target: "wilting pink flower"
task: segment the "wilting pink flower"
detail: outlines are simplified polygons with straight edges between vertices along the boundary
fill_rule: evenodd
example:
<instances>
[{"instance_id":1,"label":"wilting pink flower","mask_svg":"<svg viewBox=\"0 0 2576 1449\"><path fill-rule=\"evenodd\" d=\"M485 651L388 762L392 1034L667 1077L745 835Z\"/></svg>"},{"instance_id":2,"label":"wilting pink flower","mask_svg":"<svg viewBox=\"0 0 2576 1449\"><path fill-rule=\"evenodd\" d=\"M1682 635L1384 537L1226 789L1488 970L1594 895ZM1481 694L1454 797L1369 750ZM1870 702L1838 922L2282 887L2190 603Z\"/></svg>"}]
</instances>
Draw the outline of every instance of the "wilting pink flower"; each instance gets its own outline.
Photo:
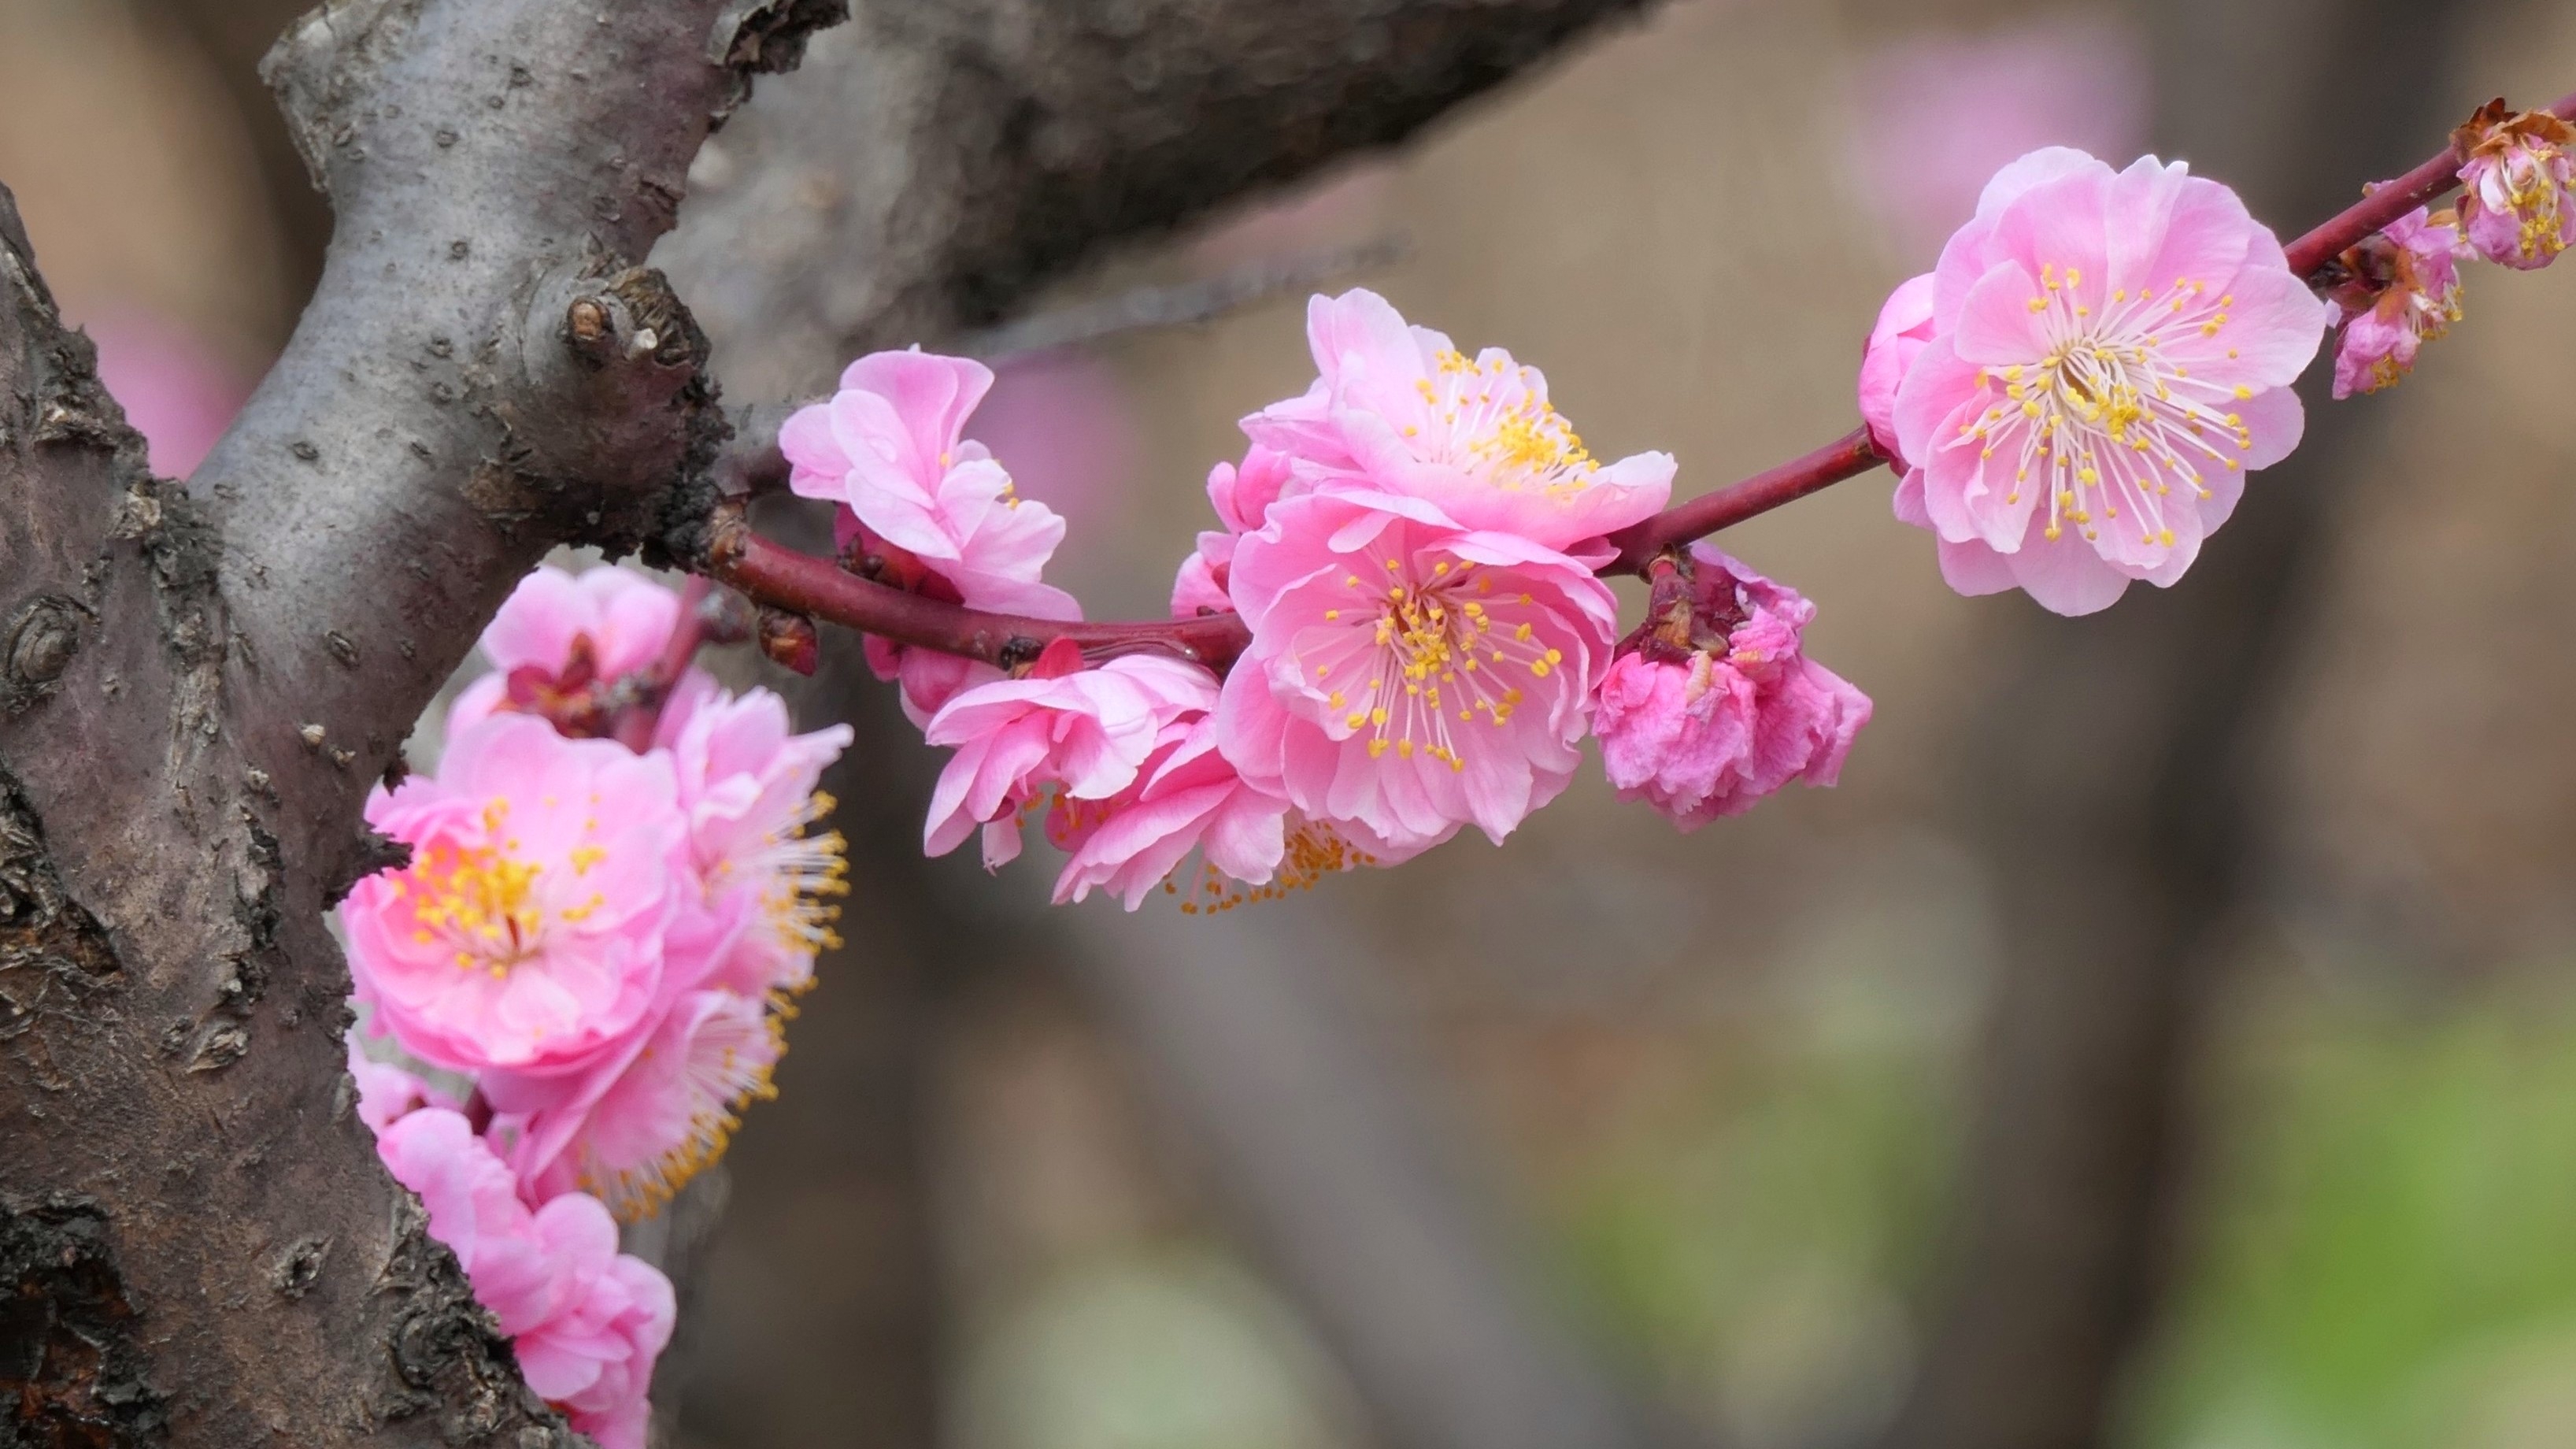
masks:
<instances>
[{"instance_id":1,"label":"wilting pink flower","mask_svg":"<svg viewBox=\"0 0 2576 1449\"><path fill-rule=\"evenodd\" d=\"M616 1223L598 1199L574 1192L554 1197L532 1212L519 1197L514 1175L456 1112L429 1107L404 1116L380 1133L378 1151L393 1177L422 1198L431 1235L453 1250L478 1300L491 1311L531 1388L606 1449L643 1449L650 1371L672 1330L676 1305L668 1279L639 1259L619 1254Z\"/></svg>"},{"instance_id":2,"label":"wilting pink flower","mask_svg":"<svg viewBox=\"0 0 2576 1449\"><path fill-rule=\"evenodd\" d=\"M1586 564L1513 531L1463 529L1423 498L1334 490L1285 499L1271 507L1265 528L1243 539L1232 569L1232 592L1253 638L1226 682L1218 718L1219 747L1247 781L1349 837L1358 849L1388 863L1440 842L1471 821L1498 841L1563 788L1577 764L1592 684L1614 641L1615 602Z\"/></svg>"},{"instance_id":3,"label":"wilting pink flower","mask_svg":"<svg viewBox=\"0 0 2576 1449\"><path fill-rule=\"evenodd\" d=\"M1864 694L1803 654L1802 635L1815 607L1794 590L1761 577L1705 542L1692 547L1689 570L1655 592L1660 611L1624 646L1602 681L1594 717L1607 773L1624 798L1646 800L1686 830L1749 809L1757 800L1802 777L1811 786L1831 786L1872 706Z\"/></svg>"},{"instance_id":4,"label":"wilting pink flower","mask_svg":"<svg viewBox=\"0 0 2576 1449\"><path fill-rule=\"evenodd\" d=\"M536 713L566 724L588 719L596 733L605 733L603 710L617 681L653 667L669 643L682 605L677 593L645 575L614 567L596 567L578 574L542 565L520 582L484 631L480 647L495 669L462 690L447 719L450 733L460 732L497 712ZM714 682L700 670L689 671L664 714L675 723Z\"/></svg>"},{"instance_id":5,"label":"wilting pink flower","mask_svg":"<svg viewBox=\"0 0 2576 1449\"><path fill-rule=\"evenodd\" d=\"M2171 585L2237 503L2245 473L2278 462L2300 439L2304 414L2289 385L2313 357L2330 311L2288 267L2279 244L2228 188L2145 157L2120 173L2083 153L2056 147L2026 155L1993 178L1973 220L1952 237L1934 274L1933 337L1906 370L1893 415L1901 454L1917 464L1897 490L1897 516L1936 533L1944 577L1964 594L2020 587L2053 611L2082 615L2109 606L2134 578Z\"/></svg>"},{"instance_id":6,"label":"wilting pink flower","mask_svg":"<svg viewBox=\"0 0 2576 1449\"><path fill-rule=\"evenodd\" d=\"M986 865L996 869L1019 854L1021 817L1049 787L1074 800L1106 800L1133 784L1168 724L1186 714L1206 711L1215 703L1215 679L1205 668L1162 655L1128 655L1089 670L1069 663L1070 672L1042 673L980 685L958 695L932 719L924 733L928 743L956 748L933 790L924 844L930 855L945 855L981 827Z\"/></svg>"},{"instance_id":7,"label":"wilting pink flower","mask_svg":"<svg viewBox=\"0 0 2576 1449\"><path fill-rule=\"evenodd\" d=\"M841 504L871 535L902 550L951 584L968 606L1058 619L1079 617L1071 597L1039 581L1042 569L1064 534L1063 520L1042 504L1017 498L1009 476L981 445L960 440L967 419L992 385L992 372L979 362L914 351L873 353L848 365L835 398L800 409L781 429L780 446L791 465L792 491Z\"/></svg>"},{"instance_id":8,"label":"wilting pink flower","mask_svg":"<svg viewBox=\"0 0 2576 1449\"><path fill-rule=\"evenodd\" d=\"M1901 284L1888 298L1867 342L1858 379L1858 407L1875 445L1891 458L1901 458L1893 419L1898 389L1909 367L1933 335L1934 275L1926 272Z\"/></svg>"},{"instance_id":9,"label":"wilting pink flower","mask_svg":"<svg viewBox=\"0 0 2576 1449\"><path fill-rule=\"evenodd\" d=\"M838 832L809 833L809 827L829 814L835 802L816 788L821 774L854 738L849 725L836 725L805 734L792 734L786 703L772 692L756 688L739 697L713 694L694 709L667 746L676 772L679 804L688 821L689 860L702 894L700 910L725 936L721 950L688 978L692 983L720 986L755 999L808 984L815 954L839 942L830 928L838 909L831 899L846 893L844 843Z\"/></svg>"},{"instance_id":10,"label":"wilting pink flower","mask_svg":"<svg viewBox=\"0 0 2576 1449\"><path fill-rule=\"evenodd\" d=\"M774 1094L769 1075L784 1052L782 1022L765 1000L720 989L683 993L651 1034L565 1090L500 1074L487 1078L486 1091L497 1112L493 1135L511 1143L507 1159L533 1197L543 1200L574 1190L597 1196L622 1220L634 1220L657 1210L693 1176L722 1155L746 1105Z\"/></svg>"},{"instance_id":11,"label":"wilting pink flower","mask_svg":"<svg viewBox=\"0 0 2576 1449\"><path fill-rule=\"evenodd\" d=\"M1513 535L1545 550L1603 559L1611 552L1593 541L1659 511L1668 499L1676 465L1668 453L1642 453L1605 465L1595 462L1565 418L1549 403L1544 376L1497 348L1466 358L1439 332L1411 326L1381 296L1358 288L1337 298L1314 297L1309 305L1308 339L1320 376L1307 393L1247 417L1241 425L1252 439L1288 457L1290 473L1305 486L1400 496L1429 505L1429 515L1451 528Z\"/></svg>"},{"instance_id":12,"label":"wilting pink flower","mask_svg":"<svg viewBox=\"0 0 2576 1449\"><path fill-rule=\"evenodd\" d=\"M2570 155L2576 128L2547 110L2508 115L2500 99L2483 108L2457 135L2468 157L2459 174L2463 189L2459 215L2467 243L2486 259L2523 270L2545 266L2576 241L2576 155Z\"/></svg>"},{"instance_id":13,"label":"wilting pink flower","mask_svg":"<svg viewBox=\"0 0 2576 1449\"><path fill-rule=\"evenodd\" d=\"M2345 320L2338 347L2333 394L2338 399L2391 386L2410 371L2422 341L2438 340L2461 315L2458 261L2466 250L2452 212L2430 216L2420 207L2350 253L2369 274L2363 281L2378 290L2370 302Z\"/></svg>"},{"instance_id":14,"label":"wilting pink flower","mask_svg":"<svg viewBox=\"0 0 2576 1449\"><path fill-rule=\"evenodd\" d=\"M1209 498L1223 528L1199 532L1195 551L1179 566L1170 607L1175 618L1189 618L1204 612L1230 612L1234 609L1227 588L1236 543L1243 534L1262 528L1270 505L1279 499L1292 480L1288 457L1256 443L1249 447L1242 466L1221 462L1212 469L1206 486Z\"/></svg>"},{"instance_id":15,"label":"wilting pink flower","mask_svg":"<svg viewBox=\"0 0 2576 1449\"><path fill-rule=\"evenodd\" d=\"M376 1061L363 1054L354 1038L347 1043L348 1068L359 1094L357 1110L362 1122L379 1135L396 1120L423 1107L440 1107L453 1110L458 1104L421 1077L398 1065Z\"/></svg>"},{"instance_id":16,"label":"wilting pink flower","mask_svg":"<svg viewBox=\"0 0 2576 1449\"><path fill-rule=\"evenodd\" d=\"M373 827L413 848L409 866L361 880L341 907L357 994L408 1053L434 1066L469 1073L495 1068L569 1075L614 1054L644 1028L662 986L665 929L686 899L687 829L669 756L637 753L611 741L565 739L541 718L504 714L469 728L450 741L439 772L371 793L365 816Z\"/></svg>"}]
</instances>

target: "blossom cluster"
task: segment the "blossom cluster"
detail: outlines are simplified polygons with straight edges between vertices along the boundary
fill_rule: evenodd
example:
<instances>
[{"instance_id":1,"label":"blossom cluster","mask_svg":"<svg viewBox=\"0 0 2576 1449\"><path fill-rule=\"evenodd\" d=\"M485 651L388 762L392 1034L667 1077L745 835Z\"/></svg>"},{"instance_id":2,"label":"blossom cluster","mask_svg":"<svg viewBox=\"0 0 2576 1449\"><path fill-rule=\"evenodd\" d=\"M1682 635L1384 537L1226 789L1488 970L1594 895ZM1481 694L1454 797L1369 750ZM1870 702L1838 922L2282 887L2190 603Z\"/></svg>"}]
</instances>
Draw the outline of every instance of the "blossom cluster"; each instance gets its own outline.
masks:
<instances>
[{"instance_id":1,"label":"blossom cluster","mask_svg":"<svg viewBox=\"0 0 2576 1449\"><path fill-rule=\"evenodd\" d=\"M679 597L643 576L605 567L575 576L548 567L524 581L486 631L482 647L497 668L457 698L439 768L370 794L368 824L410 850L409 864L360 881L339 910L366 1025L415 1064L465 1084L454 1098L404 1068L353 1058L365 1115L389 1168L428 1205L431 1233L451 1247L538 1391L610 1449L642 1444L643 1392L671 1322L671 1289L649 1265L616 1255L615 1221L648 1214L723 1149L744 1105L768 1094L791 996L807 984L844 889L841 841L808 829L831 805L815 783L851 738L847 726L794 735L782 700L764 689L732 695L686 659L698 634Z\"/></svg>"},{"instance_id":2,"label":"blossom cluster","mask_svg":"<svg viewBox=\"0 0 2576 1449\"><path fill-rule=\"evenodd\" d=\"M978 839L988 867L1016 858L1031 818L1070 856L1055 887L1059 902L1106 890L1133 908L1157 886L1219 909L1359 865L1395 864L1474 826L1497 842L1568 786L1587 733L1601 732L1614 783L1690 827L1797 780L1830 784L1869 710L1866 698L1801 653L1810 605L1709 549L1667 561L1702 582L1674 633L1621 640L1614 597L1597 572L1620 552L1608 539L1666 505L1677 465L1662 452L1599 462L1551 402L1543 375L1495 348L1471 357L1367 290L1312 300L1308 332L1317 374L1307 391L1245 417L1246 454L1212 469L1207 490L1219 527L1203 532L1174 579L1172 615L1238 614L1251 642L1224 678L1198 661L1139 651L1095 661L1063 638L1013 672L871 640L871 659L897 679L929 742L951 748L924 834L933 854ZM1069 620L1078 612L1039 576L1064 528L962 432L991 375L976 362L915 352L867 356L847 369L835 398L799 411L780 433L794 492L837 504L846 565L880 582L975 606Z\"/></svg>"}]
</instances>

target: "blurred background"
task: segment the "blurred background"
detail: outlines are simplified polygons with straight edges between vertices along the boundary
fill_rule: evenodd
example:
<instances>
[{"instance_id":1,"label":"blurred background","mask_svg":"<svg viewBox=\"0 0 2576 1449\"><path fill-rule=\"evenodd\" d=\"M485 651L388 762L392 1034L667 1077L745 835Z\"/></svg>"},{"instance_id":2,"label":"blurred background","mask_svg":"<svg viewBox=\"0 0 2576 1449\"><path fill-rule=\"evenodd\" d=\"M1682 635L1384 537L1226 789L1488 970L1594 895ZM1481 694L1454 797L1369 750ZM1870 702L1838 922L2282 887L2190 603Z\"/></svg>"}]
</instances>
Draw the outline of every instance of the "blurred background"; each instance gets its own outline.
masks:
<instances>
[{"instance_id":1,"label":"blurred background","mask_svg":"<svg viewBox=\"0 0 2576 1449\"><path fill-rule=\"evenodd\" d=\"M1589 774L1501 850L1478 839L1220 920L1043 906L1053 867L917 857L931 758L841 639L815 682L727 665L861 731L836 782L859 889L777 1080L728 1159L730 1192L657 1397L671 1442L713 1449L848 1443L903 1449L1483 1449L1589 1445L2543 1449L2576 1443L2576 661L2576 440L2576 277L2476 269L2461 325L2395 393L2313 409L2309 446L2262 480L2186 584L2079 622L1948 592L1877 474L1729 534L1727 547L1818 601L1811 651L1873 695L1878 712L1837 791L1794 793L1685 839ZM2576 9L2546 0L1675 0L1450 115L1417 140L1087 265L1007 316L920 317L871 299L830 223L872 164L852 32L830 33L711 144L662 262L698 308L735 401L808 396L855 350L917 340L991 355L1004 380L972 430L1073 527L1053 574L1099 617L1158 614L1239 415L1305 387L1302 290L1368 284L1424 323L1538 364L1597 454L1670 449L1696 492L1844 431L1859 343L1889 287L1928 264L1996 164L2041 143L2185 156L2294 233L2422 155L2489 94L2532 105L2576 86ZM277 0L0 0L0 160L51 282L168 472L190 468L291 326L328 231L252 66L298 5Z\"/></svg>"}]
</instances>

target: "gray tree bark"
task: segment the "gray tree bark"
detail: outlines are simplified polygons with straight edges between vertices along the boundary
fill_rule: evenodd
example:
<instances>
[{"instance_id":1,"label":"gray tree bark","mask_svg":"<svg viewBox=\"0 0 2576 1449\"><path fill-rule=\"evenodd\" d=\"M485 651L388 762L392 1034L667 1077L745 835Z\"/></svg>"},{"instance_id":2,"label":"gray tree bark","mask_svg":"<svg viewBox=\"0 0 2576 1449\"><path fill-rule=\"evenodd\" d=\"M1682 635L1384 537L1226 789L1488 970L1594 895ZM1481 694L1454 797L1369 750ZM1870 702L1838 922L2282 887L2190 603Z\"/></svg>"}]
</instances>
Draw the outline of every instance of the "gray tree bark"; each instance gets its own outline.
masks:
<instances>
[{"instance_id":1,"label":"gray tree bark","mask_svg":"<svg viewBox=\"0 0 2576 1449\"><path fill-rule=\"evenodd\" d=\"M0 1426L27 1444L558 1444L572 1437L529 1391L416 1205L379 1170L341 1065L347 974L321 921L330 900L390 857L357 823L364 792L512 584L553 544L654 545L685 561L710 498L705 465L725 434L702 336L661 275L637 264L677 215L691 161L761 72L789 67L839 0L669 0L621 8L566 0L334 0L295 25L265 68L337 223L316 292L282 358L189 486L150 478L82 339L61 329L11 205L0 202L0 1122ZM889 67L908 44L921 95L993 97L984 131L941 109L847 145L888 148L883 198L973 197L954 212L883 207L909 245L877 263L887 297L957 296L986 309L1103 238L1157 225L1357 144L1391 139L1631 0L1284 7L1207 1L1155 8L1010 6L877 7L870 29ZM1136 17L1179 44L1169 76L1224 72L1231 84L1176 90L1196 126L1131 99L1161 92Z\"/></svg>"}]
</instances>

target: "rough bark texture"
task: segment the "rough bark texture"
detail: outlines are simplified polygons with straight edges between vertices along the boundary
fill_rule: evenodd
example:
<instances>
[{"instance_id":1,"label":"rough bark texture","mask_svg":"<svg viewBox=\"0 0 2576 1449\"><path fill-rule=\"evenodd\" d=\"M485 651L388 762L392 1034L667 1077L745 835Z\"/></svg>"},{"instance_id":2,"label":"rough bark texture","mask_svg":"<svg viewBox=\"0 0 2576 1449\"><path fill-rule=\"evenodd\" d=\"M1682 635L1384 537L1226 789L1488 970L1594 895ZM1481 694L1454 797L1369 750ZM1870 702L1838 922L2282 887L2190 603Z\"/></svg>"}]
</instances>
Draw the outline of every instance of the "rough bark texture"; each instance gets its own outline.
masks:
<instances>
[{"instance_id":1,"label":"rough bark texture","mask_svg":"<svg viewBox=\"0 0 2576 1449\"><path fill-rule=\"evenodd\" d=\"M356 828L362 792L510 584L549 542L642 535L654 500L716 433L696 335L656 277L628 265L669 222L689 156L762 65L783 59L828 6L672 3L606 15L593 5L410 2L333 5L304 20L271 60L301 145L341 218L322 285L291 347L190 491L145 476L140 444L95 382L88 344L61 332L11 211L0 263L0 615L8 683L0 700L0 1107L0 1252L15 1284L0 1350L14 1441L38 1443L558 1443L565 1431L531 1395L410 1198L390 1185L352 1113L339 1047L347 975L321 923L326 901L383 857Z\"/></svg>"},{"instance_id":2,"label":"rough bark texture","mask_svg":"<svg viewBox=\"0 0 2576 1449\"><path fill-rule=\"evenodd\" d=\"M2353 456L2374 424L2368 400L2334 403L2313 386L2303 449L2249 486L2245 503L2181 588L2135 590L2108 614L2068 621L2025 609L2012 632L2016 663L1995 691L1966 780L1975 824L2004 889L2008 925L1975 1138L1965 1164L1955 1284L1935 1324L1912 1399L1886 1443L1906 1449L2064 1449L2116 1440L2122 1375L2155 1326L2190 1148L2189 1090L2217 974L2259 889L2267 735L2305 595ZM2241 190L2256 213L2291 232L2348 204L2351 175L2394 175L2432 149L2478 97L2426 92L2463 5L2387 0L2300 0L2266 9L2231 0L2187 0L2140 9L2159 45L2166 147Z\"/></svg>"},{"instance_id":3,"label":"rough bark texture","mask_svg":"<svg viewBox=\"0 0 2576 1449\"><path fill-rule=\"evenodd\" d=\"M826 383L839 362L865 348L934 340L995 321L1004 310L1102 245L1169 228L1257 187L1290 180L1358 150L1388 145L1607 21L1641 12L1646 0L1117 0L1076 6L1037 0L875 0L847 27L819 39L815 64L774 90L702 157L685 223L659 253L719 340L758 339L747 355L726 352L727 377L737 396L794 397Z\"/></svg>"}]
</instances>

